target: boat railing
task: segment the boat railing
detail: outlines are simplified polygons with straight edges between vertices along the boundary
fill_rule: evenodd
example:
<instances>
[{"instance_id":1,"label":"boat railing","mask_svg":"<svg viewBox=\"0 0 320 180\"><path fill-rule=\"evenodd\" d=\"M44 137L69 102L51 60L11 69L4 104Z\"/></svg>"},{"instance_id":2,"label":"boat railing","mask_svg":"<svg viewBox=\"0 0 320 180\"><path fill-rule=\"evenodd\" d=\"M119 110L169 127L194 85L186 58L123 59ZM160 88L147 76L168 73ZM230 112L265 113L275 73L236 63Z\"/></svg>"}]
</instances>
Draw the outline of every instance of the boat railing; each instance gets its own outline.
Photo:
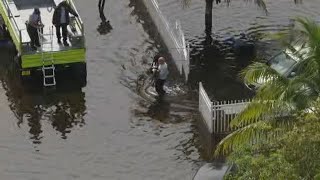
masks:
<instances>
[{"instance_id":1,"label":"boat railing","mask_svg":"<svg viewBox=\"0 0 320 180\"><path fill-rule=\"evenodd\" d=\"M22 31L19 27L14 17L15 17L10 8L9 3L7 0L2 0L4 4L6 11L7 14L6 15L8 16L9 20L11 23L10 23L13 27L13 31L14 31L13 33L15 37L18 42L14 42L17 43L18 43L19 47L17 47L21 50L22 35L21 31Z\"/></svg>"},{"instance_id":2,"label":"boat railing","mask_svg":"<svg viewBox=\"0 0 320 180\"><path fill-rule=\"evenodd\" d=\"M75 16L76 23L78 27L79 27L83 37L84 35L84 27L83 22L80 17L80 16L76 17ZM73 0L67 0L67 1L71 6L74 11L78 14L79 14L74 3L73 4Z\"/></svg>"}]
</instances>

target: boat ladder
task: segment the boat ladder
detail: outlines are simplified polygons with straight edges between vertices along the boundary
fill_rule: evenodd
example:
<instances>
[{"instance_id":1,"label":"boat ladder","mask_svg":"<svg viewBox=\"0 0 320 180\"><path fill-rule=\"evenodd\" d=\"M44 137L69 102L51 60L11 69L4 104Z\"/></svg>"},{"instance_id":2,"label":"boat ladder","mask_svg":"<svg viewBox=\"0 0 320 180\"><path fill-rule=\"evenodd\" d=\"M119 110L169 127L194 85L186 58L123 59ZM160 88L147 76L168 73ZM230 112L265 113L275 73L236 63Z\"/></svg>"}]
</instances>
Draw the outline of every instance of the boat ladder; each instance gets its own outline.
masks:
<instances>
[{"instance_id":1,"label":"boat ladder","mask_svg":"<svg viewBox=\"0 0 320 180\"><path fill-rule=\"evenodd\" d=\"M53 55L53 26L49 27L49 34L43 34L43 31L40 29L38 29L39 41L40 41L41 49L42 68L43 80L43 84L45 87L54 86L56 85L55 70L54 60ZM45 39L44 37L48 37L49 35L49 39Z\"/></svg>"}]
</instances>

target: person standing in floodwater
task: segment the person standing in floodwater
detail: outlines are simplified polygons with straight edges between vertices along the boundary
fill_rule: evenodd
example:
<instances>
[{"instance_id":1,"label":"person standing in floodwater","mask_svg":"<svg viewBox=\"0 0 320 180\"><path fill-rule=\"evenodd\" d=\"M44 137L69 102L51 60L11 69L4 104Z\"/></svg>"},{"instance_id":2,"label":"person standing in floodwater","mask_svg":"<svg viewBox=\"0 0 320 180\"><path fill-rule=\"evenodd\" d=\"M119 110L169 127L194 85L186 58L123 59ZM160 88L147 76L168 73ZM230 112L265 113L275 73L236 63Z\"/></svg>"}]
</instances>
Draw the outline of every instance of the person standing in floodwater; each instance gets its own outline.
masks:
<instances>
[{"instance_id":1,"label":"person standing in floodwater","mask_svg":"<svg viewBox=\"0 0 320 180\"><path fill-rule=\"evenodd\" d=\"M155 87L157 94L158 92L159 97L162 97L166 93L164 89L163 88L166 81L167 77L169 73L168 69L167 64L164 57L159 57L158 60L158 68L154 70L154 73L158 73L157 78L155 83Z\"/></svg>"}]
</instances>

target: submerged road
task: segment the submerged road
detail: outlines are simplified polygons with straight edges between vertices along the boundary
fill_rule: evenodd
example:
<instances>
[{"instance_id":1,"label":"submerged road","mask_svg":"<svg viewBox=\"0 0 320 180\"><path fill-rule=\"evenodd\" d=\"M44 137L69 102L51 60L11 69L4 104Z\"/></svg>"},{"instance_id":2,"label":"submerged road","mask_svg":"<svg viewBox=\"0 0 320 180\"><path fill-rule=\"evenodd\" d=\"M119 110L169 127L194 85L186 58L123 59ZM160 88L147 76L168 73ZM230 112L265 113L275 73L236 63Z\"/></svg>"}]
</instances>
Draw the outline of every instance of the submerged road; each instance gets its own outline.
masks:
<instances>
[{"instance_id":1,"label":"submerged road","mask_svg":"<svg viewBox=\"0 0 320 180\"><path fill-rule=\"evenodd\" d=\"M77 0L76 4L85 24L87 56L88 84L81 90L73 89L72 80L66 78L60 79L60 87L54 92L45 92L40 88L27 92L16 80L10 70L10 63L4 63L12 60L12 55L6 51L1 51L1 58L7 61L1 62L0 85L0 169L1 179L12 180L41 180L74 179L93 180L100 179L107 180L178 179L191 179L203 161L199 139L194 120L199 115L188 108L178 107L169 102L160 104L149 101L139 94L137 90L138 80L145 72L153 56L159 51L166 52L164 47L150 21L140 0L109 0L106 5L105 15L110 22L113 29L102 35L98 33L97 28L100 22L96 1ZM196 103L190 96L184 96L185 102ZM183 85L174 89L184 89ZM170 84L183 84L176 81Z\"/></svg>"}]
</instances>

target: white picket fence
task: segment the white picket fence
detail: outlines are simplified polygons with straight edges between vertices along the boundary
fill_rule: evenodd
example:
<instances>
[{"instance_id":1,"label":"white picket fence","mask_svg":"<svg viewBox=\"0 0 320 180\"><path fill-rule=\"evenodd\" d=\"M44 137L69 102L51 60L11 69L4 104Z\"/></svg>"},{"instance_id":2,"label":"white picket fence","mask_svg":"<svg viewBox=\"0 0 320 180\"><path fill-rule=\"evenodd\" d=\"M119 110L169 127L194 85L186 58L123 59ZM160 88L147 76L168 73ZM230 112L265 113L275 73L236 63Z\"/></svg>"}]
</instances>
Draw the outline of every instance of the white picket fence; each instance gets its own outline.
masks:
<instances>
[{"instance_id":1,"label":"white picket fence","mask_svg":"<svg viewBox=\"0 0 320 180\"><path fill-rule=\"evenodd\" d=\"M231 132L230 124L231 120L235 118L237 114L239 114L246 106L250 101L251 100L238 100L222 101L218 101L212 102L208 96L201 82L199 84L199 111L207 127L209 132L215 134L225 134Z\"/></svg>"},{"instance_id":2,"label":"white picket fence","mask_svg":"<svg viewBox=\"0 0 320 180\"><path fill-rule=\"evenodd\" d=\"M143 0L144 3L150 15L167 47L177 67L180 72L180 74L184 74L186 80L188 79L189 71L190 58L189 55L190 50L189 46L186 42L184 33L182 29L181 24L179 20L176 20L172 23L169 21L160 9L157 0Z\"/></svg>"},{"instance_id":3,"label":"white picket fence","mask_svg":"<svg viewBox=\"0 0 320 180\"><path fill-rule=\"evenodd\" d=\"M202 116L203 119L210 133L213 133L213 104L207 94L203 87L202 83L200 81L199 86L199 111Z\"/></svg>"},{"instance_id":4,"label":"white picket fence","mask_svg":"<svg viewBox=\"0 0 320 180\"><path fill-rule=\"evenodd\" d=\"M213 121L212 125L213 133L221 134L222 133L227 133L231 131L230 124L231 120L235 118L246 106L250 101L251 100L232 100L228 101L218 101L213 103L213 116L212 121Z\"/></svg>"}]
</instances>

